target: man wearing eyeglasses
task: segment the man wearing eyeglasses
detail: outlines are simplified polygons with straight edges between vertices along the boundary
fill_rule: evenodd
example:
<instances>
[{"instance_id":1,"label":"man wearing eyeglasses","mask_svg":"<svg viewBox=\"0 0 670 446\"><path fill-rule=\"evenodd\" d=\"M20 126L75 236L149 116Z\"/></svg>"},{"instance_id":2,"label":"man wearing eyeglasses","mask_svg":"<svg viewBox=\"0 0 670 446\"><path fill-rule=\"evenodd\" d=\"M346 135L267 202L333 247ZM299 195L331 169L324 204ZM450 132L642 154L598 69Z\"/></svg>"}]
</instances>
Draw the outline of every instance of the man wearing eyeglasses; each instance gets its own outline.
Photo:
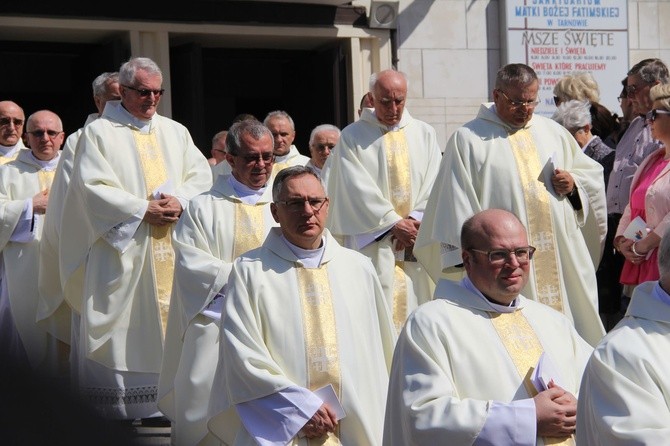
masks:
<instances>
[{"instance_id":1,"label":"man wearing eyeglasses","mask_svg":"<svg viewBox=\"0 0 670 446\"><path fill-rule=\"evenodd\" d=\"M85 401L109 419L127 420L161 417L156 404L158 380L163 354L163 340L167 321L173 276L174 256L171 237L174 223L178 221L189 199L211 188L211 169L184 126L157 113L157 107L163 94L161 69L151 59L136 57L123 64L119 71L120 102L108 101L101 116L85 127L77 146L72 176L66 195L61 226L60 253L61 275L65 290L74 285L76 271L83 267L83 293L78 296L65 293L68 303L81 317L77 372L79 390Z\"/></svg>"},{"instance_id":2,"label":"man wearing eyeglasses","mask_svg":"<svg viewBox=\"0 0 670 446\"><path fill-rule=\"evenodd\" d=\"M40 269L39 278L40 300L37 312L37 318L53 336L59 339L59 349L63 349L58 360L64 360L63 369L68 370L68 356L76 365L76 357L69 357L69 345L79 342L70 338L79 334L71 331L72 323L79 325L78 315L74 315L76 320L72 320L71 308L65 303L61 283L59 259L59 244L62 213L65 196L72 173L76 147L85 126L102 116L106 101L119 100L118 72L106 72L97 76L92 83L92 95L97 112L88 115L83 127L68 136L59 157L58 165L49 194L48 208L51 210L45 220L40 251ZM81 294L81 274L78 278L77 293Z\"/></svg>"},{"instance_id":3,"label":"man wearing eyeglasses","mask_svg":"<svg viewBox=\"0 0 670 446\"><path fill-rule=\"evenodd\" d=\"M595 270L606 231L605 195L602 166L584 154L572 136L565 128L549 118L533 114L538 102L539 81L533 69L525 64L511 64L498 69L492 103L482 104L477 117L456 131L449 140L416 243L415 255L437 281L443 273L457 274L460 257L460 228L467 217L483 209L500 208L514 213L527 228L531 242L537 249L524 296L548 305L565 314L573 321L578 333L594 346L605 333L598 314L598 300ZM600 243L586 243L583 234L593 234ZM591 253L589 247L599 251Z\"/></svg>"},{"instance_id":4,"label":"man wearing eyeglasses","mask_svg":"<svg viewBox=\"0 0 670 446\"><path fill-rule=\"evenodd\" d=\"M324 164L333 151L340 137L340 130L336 126L329 124L321 124L313 129L310 135L309 148L311 157L306 166L312 168L317 174L321 175Z\"/></svg>"},{"instance_id":5,"label":"man wearing eyeglasses","mask_svg":"<svg viewBox=\"0 0 670 446\"><path fill-rule=\"evenodd\" d=\"M395 337L390 315L375 270L368 259L356 252L341 247L325 228L330 203L318 176L308 167L294 166L282 170L274 179L272 213L280 228L272 228L261 247L242 255L233 264L223 309L219 360L210 406L209 430L222 440L233 435L236 444L305 445L312 439L319 444L380 445L381 441L388 373ZM235 408L243 424L231 433L225 423L225 411Z\"/></svg>"},{"instance_id":6,"label":"man wearing eyeglasses","mask_svg":"<svg viewBox=\"0 0 670 446\"><path fill-rule=\"evenodd\" d=\"M368 92L374 108L364 108L360 119L344 128L334 151L324 165L323 175L327 190L333 201L328 226L334 235L342 238L346 247L357 250L371 259L377 271L397 328L401 327L407 317L418 304L431 298L435 284L413 255L414 244L431 188L436 177L441 156L435 130L428 124L412 117L406 107L408 82L405 73L393 70L385 70L370 76Z\"/></svg>"},{"instance_id":7,"label":"man wearing eyeglasses","mask_svg":"<svg viewBox=\"0 0 670 446\"><path fill-rule=\"evenodd\" d=\"M0 165L3 165L16 158L20 149L25 147L22 139L25 117L23 109L15 103L11 101L0 101Z\"/></svg>"},{"instance_id":8,"label":"man wearing eyeglasses","mask_svg":"<svg viewBox=\"0 0 670 446\"><path fill-rule=\"evenodd\" d=\"M231 167L232 174L218 176L212 189L191 199L175 228L174 245L176 257L175 272L163 363L159 383L159 408L172 422L172 441L179 445L197 445L207 434L208 408L219 351L219 326L226 287L234 259L245 252L261 245L271 227L277 226L270 211L272 195L270 182L274 158L272 133L259 121L242 121L231 125L226 138L226 145L229 149L226 158Z\"/></svg>"},{"instance_id":9,"label":"man wearing eyeglasses","mask_svg":"<svg viewBox=\"0 0 670 446\"><path fill-rule=\"evenodd\" d=\"M38 298L38 287L39 253L45 216L47 212L49 192L59 160L59 151L64 139L62 122L56 114L47 110L40 110L29 116L26 125L30 149L23 148L19 152L17 158L0 168L0 213L2 220L0 231L0 335L0 352L7 353L12 360L6 366L24 367L43 373L55 373L54 364L47 364L47 333L36 321Z\"/></svg>"},{"instance_id":10,"label":"man wearing eyeglasses","mask_svg":"<svg viewBox=\"0 0 670 446\"><path fill-rule=\"evenodd\" d=\"M657 84L667 84L670 80L670 74L666 65L659 59L644 59L633 66L628 72L626 88L627 96L632 108L633 119L618 143L616 147L614 164L607 188L608 236L606 248L610 250L618 250L612 256L608 275L612 281L610 288L615 291L610 297L610 304L603 312L609 329L613 328L623 315L633 289L622 289L619 281L625 258L618 252L619 247L614 245L614 239L620 220L629 201L631 184L635 173L640 164L652 153L661 148L661 143L653 139L650 126L644 116L652 109L652 102L649 95L651 87Z\"/></svg>"},{"instance_id":11,"label":"man wearing eyeglasses","mask_svg":"<svg viewBox=\"0 0 670 446\"><path fill-rule=\"evenodd\" d=\"M517 446L553 444L574 445L577 394L585 365L593 349L578 334L566 316L525 297L522 292L528 280L538 249L530 245L525 228L514 214L500 209L488 209L475 214L464 222L461 233L461 257L468 276L459 283L444 279L437 283L434 300L421 305L410 317L399 336L393 359L385 420L384 445L432 444Z\"/></svg>"}]
</instances>

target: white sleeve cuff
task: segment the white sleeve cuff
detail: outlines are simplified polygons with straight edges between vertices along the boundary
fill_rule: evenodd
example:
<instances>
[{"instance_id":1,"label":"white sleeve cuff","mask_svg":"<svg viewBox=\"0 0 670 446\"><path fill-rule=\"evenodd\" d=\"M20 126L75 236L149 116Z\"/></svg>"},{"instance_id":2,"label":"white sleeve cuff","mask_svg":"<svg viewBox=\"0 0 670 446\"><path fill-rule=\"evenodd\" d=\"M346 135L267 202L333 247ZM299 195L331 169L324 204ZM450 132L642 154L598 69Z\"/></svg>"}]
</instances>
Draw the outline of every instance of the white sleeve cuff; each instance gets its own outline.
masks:
<instances>
[{"instance_id":1,"label":"white sleeve cuff","mask_svg":"<svg viewBox=\"0 0 670 446\"><path fill-rule=\"evenodd\" d=\"M535 404L532 398L513 401L511 403L491 402L486 420L483 427L472 446L532 446L536 445L537 439L537 426Z\"/></svg>"},{"instance_id":2,"label":"white sleeve cuff","mask_svg":"<svg viewBox=\"0 0 670 446\"><path fill-rule=\"evenodd\" d=\"M10 238L10 241L20 243L26 243L35 239L34 224L35 226L32 203L32 198L24 200L24 206L16 226Z\"/></svg>"},{"instance_id":3,"label":"white sleeve cuff","mask_svg":"<svg viewBox=\"0 0 670 446\"><path fill-rule=\"evenodd\" d=\"M148 206L148 201L146 205L142 206L139 211L125 221L118 224L101 237L108 242L113 247L121 253L124 253L128 247L133 236L142 222Z\"/></svg>"},{"instance_id":4,"label":"white sleeve cuff","mask_svg":"<svg viewBox=\"0 0 670 446\"><path fill-rule=\"evenodd\" d=\"M258 444L264 446L285 446L295 437L302 428L312 417L323 403L321 399L308 389L296 386L291 386L271 395L239 404L235 406L245 428Z\"/></svg>"}]
</instances>

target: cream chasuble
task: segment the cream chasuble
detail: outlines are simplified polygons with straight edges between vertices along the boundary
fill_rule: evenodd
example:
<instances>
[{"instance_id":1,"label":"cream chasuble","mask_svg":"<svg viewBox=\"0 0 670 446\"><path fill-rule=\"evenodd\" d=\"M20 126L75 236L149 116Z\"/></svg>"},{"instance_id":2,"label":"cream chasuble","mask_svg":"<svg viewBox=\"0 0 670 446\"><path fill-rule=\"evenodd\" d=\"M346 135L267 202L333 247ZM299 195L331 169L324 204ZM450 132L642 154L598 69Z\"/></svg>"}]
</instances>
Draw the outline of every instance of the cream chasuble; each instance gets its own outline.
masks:
<instances>
[{"instance_id":1,"label":"cream chasuble","mask_svg":"<svg viewBox=\"0 0 670 446\"><path fill-rule=\"evenodd\" d=\"M529 298L547 304L561 311L573 321L578 332L592 345L596 345L605 333L598 314L597 284L592 254L588 248L583 233L599 234L602 243L606 232L606 209L602 166L584 154L570 133L551 119L535 115L523 129L515 130L500 120L492 104L482 104L477 118L457 130L448 142L415 244L414 254L435 280L458 269L453 267L461 263L460 230L466 218L484 209L498 208L510 211L518 217L528 232L530 244L537 248L528 282L522 293ZM551 157L556 168L568 171L574 180L582 206L581 210L574 210L568 199L548 192L540 173Z\"/></svg>"},{"instance_id":2,"label":"cream chasuble","mask_svg":"<svg viewBox=\"0 0 670 446\"><path fill-rule=\"evenodd\" d=\"M526 228L531 245L537 248L531 265L535 272L538 301L550 306L558 311L563 311L562 303L565 298L558 276L556 246L549 200L549 193L537 179L541 174L542 168L532 136L529 130L522 129L509 134L510 146L514 155L519 173L519 179L526 203L533 203L526 208L528 224Z\"/></svg>"},{"instance_id":3,"label":"cream chasuble","mask_svg":"<svg viewBox=\"0 0 670 446\"><path fill-rule=\"evenodd\" d=\"M670 357L667 353L670 349L670 296L655 280L639 285L634 291L625 317L603 340L596 348L585 369L578 402L576 435L578 445L599 446L666 445L670 438Z\"/></svg>"},{"instance_id":4,"label":"cream chasuble","mask_svg":"<svg viewBox=\"0 0 670 446\"><path fill-rule=\"evenodd\" d=\"M174 267L174 253L171 242L173 224L159 226L151 225L151 242L152 262L157 302L162 323L162 331L166 331ZM167 175L161 149L158 144L154 131L147 134L142 134L138 131L134 131L133 135L137 146L138 154L142 166L147 192L147 200L155 199L154 192L167 181Z\"/></svg>"},{"instance_id":5,"label":"cream chasuble","mask_svg":"<svg viewBox=\"0 0 670 446\"><path fill-rule=\"evenodd\" d=\"M510 356L529 395L534 397L538 393L531 381L532 374L543 352L543 348L536 335L533 329L529 324L522 312L518 311L511 313L489 313L492 323L502 343ZM574 445L574 441L570 438L564 440L553 438L544 438L545 445L555 444L568 445Z\"/></svg>"},{"instance_id":6,"label":"cream chasuble","mask_svg":"<svg viewBox=\"0 0 670 446\"><path fill-rule=\"evenodd\" d=\"M569 320L563 315L546 306L518 295L516 312L500 314L482 297L457 283L441 279L436 288L435 299L419 307L409 318L398 339L392 365L385 421L384 446L405 446L409 444L473 444L490 416L491 401L504 405L530 398L537 393L527 379L542 353L549 355L560 377L556 379L564 389L577 397L581 376L592 349L577 333ZM518 431L518 426L528 424L510 420L509 424L500 424L500 446L512 446L516 437L532 441L532 432ZM554 444L541 437L535 437L536 445ZM530 421L534 424L534 413Z\"/></svg>"},{"instance_id":7,"label":"cream chasuble","mask_svg":"<svg viewBox=\"0 0 670 446\"><path fill-rule=\"evenodd\" d=\"M370 258L375 266L396 324L400 327L409 313L421 303L431 299L435 284L427 275L424 267L413 259L412 253L396 252L389 234L383 234L402 218L412 217L420 220L424 210L437 173L441 155L434 129L424 122L413 119L406 108L396 131L389 131L387 126L378 121L371 109L365 109L361 119L345 128L333 153L326 161L322 174L331 202L327 224L332 233L344 241L346 246L356 249ZM358 244L361 239L366 239L367 244Z\"/></svg>"},{"instance_id":8,"label":"cream chasuble","mask_svg":"<svg viewBox=\"0 0 670 446\"><path fill-rule=\"evenodd\" d=\"M315 390L332 383L336 395L341 399L340 382L339 348L336 335L337 329L326 265L319 268L303 268L299 266L296 270L302 307L305 347L307 354L308 389ZM323 439L310 439L307 443L329 445L339 444L339 426L334 433L330 433Z\"/></svg>"},{"instance_id":9,"label":"cream chasuble","mask_svg":"<svg viewBox=\"0 0 670 446\"><path fill-rule=\"evenodd\" d=\"M327 231L324 252L319 269L305 268L284 241L279 228L272 228L261 248L247 252L235 261L230 277L222 318L220 358L211 394L209 430L221 440L231 435L225 424L226 411L238 404L272 395L288 387L300 387L313 390L329 383L333 386L347 415L339 423L338 432L328 438L326 443L312 442L296 436L291 445L324 444L367 445L380 445L387 386L387 375L395 339L391 316L373 267L368 259L358 253L341 247ZM236 432L234 445L256 445L254 438L242 427Z\"/></svg>"},{"instance_id":10,"label":"cream chasuble","mask_svg":"<svg viewBox=\"0 0 670 446\"><path fill-rule=\"evenodd\" d=\"M181 124L156 114L147 125L151 133L143 135L137 131L138 122L116 101L108 101L102 116L84 127L77 146L71 178L64 201L59 247L61 281L66 290L73 285L78 269L84 273L82 300L65 292L68 303L81 314L81 357L96 362L113 371L159 374L162 361L165 325L169 302L174 256L169 237L171 233L169 226L157 230L142 220L135 228L129 225L143 217L150 195L163 189L184 204L194 196L211 188L211 170L205 158L193 143L187 129ZM130 242L121 247L113 246L109 240L117 233ZM125 234L130 226L135 233Z\"/></svg>"},{"instance_id":11,"label":"cream chasuble","mask_svg":"<svg viewBox=\"0 0 670 446\"><path fill-rule=\"evenodd\" d=\"M158 407L172 422L172 440L177 444L208 444L208 408L219 350L219 321L202 313L212 305L215 298L220 302L235 258L246 251L260 246L270 228L277 225L270 212L271 188L267 186L255 205L242 203L227 176L218 176L211 190L192 198L175 228L173 244L176 258L173 291L158 392ZM237 429L239 421L235 410L227 412L228 422Z\"/></svg>"},{"instance_id":12,"label":"cream chasuble","mask_svg":"<svg viewBox=\"0 0 670 446\"><path fill-rule=\"evenodd\" d=\"M39 257L44 215L29 215L33 222L32 234L33 239L22 242L10 240L19 223L27 200L51 186L58 159L40 163L34 158L29 149L21 149L15 160L3 166L0 170L0 241L0 262L3 266L2 288L7 294L0 297L9 300L13 322L31 366L41 373L55 373L57 351L47 351L47 342L48 338L46 330L35 321L39 295L37 279L39 270ZM49 166L43 167L46 162Z\"/></svg>"}]
</instances>

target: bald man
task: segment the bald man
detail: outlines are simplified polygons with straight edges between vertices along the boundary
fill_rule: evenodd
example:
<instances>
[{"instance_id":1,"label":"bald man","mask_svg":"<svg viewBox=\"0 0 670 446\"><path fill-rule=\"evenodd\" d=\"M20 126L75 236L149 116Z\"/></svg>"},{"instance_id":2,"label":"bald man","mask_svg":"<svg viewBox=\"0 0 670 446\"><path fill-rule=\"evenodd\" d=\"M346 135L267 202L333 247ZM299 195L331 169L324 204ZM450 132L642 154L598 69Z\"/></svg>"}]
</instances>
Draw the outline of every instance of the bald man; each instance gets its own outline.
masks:
<instances>
[{"instance_id":1,"label":"bald man","mask_svg":"<svg viewBox=\"0 0 670 446\"><path fill-rule=\"evenodd\" d=\"M26 125L30 149L24 148L19 151L16 159L4 165L0 170L0 213L3 217L0 229L0 351L10 356L12 366L22 366L43 372L52 372L46 368L46 352L47 338L46 331L36 323L36 311L38 300L38 288L37 284L40 244L51 184L58 164L59 151L64 139L62 122L56 114L47 110L36 111L29 117Z\"/></svg>"},{"instance_id":2,"label":"bald man","mask_svg":"<svg viewBox=\"0 0 670 446\"><path fill-rule=\"evenodd\" d=\"M377 271L397 328L401 327L409 313L419 304L432 296L434 283L413 255L413 247L430 191L436 177L441 156L434 129L429 125L412 117L405 107L407 95L407 78L402 72L386 70L371 76L369 86L373 108L363 108L361 119L344 128L334 151L324 165L323 177L332 200L331 211L328 226L332 233L344 241L345 246L359 251L371 259Z\"/></svg>"},{"instance_id":3,"label":"bald man","mask_svg":"<svg viewBox=\"0 0 670 446\"><path fill-rule=\"evenodd\" d=\"M399 337L394 354L387 403L384 438L384 445L430 444L519 445L545 445L550 437L552 444L572 444L576 421L577 392L584 368L592 349L578 334L567 317L550 307L528 299L519 294L527 282L535 248L529 244L526 230L516 216L506 210L490 209L476 214L464 222L461 233L462 261L468 276L459 283L444 279L438 281L434 300L420 306L409 318Z\"/></svg>"},{"instance_id":4,"label":"bald man","mask_svg":"<svg viewBox=\"0 0 670 446\"><path fill-rule=\"evenodd\" d=\"M25 147L22 138L25 120L25 116L22 108L12 101L0 101L0 165L5 164L17 158L19 150Z\"/></svg>"}]
</instances>

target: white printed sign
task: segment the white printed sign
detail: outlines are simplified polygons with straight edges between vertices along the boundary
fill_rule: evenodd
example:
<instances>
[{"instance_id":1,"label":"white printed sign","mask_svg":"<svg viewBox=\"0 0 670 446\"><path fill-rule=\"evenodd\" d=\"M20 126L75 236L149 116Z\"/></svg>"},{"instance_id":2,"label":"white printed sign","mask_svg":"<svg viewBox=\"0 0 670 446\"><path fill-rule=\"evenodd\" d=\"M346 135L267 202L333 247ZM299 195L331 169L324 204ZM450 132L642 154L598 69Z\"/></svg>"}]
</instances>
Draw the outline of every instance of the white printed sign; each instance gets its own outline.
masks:
<instances>
[{"instance_id":1,"label":"white printed sign","mask_svg":"<svg viewBox=\"0 0 670 446\"><path fill-rule=\"evenodd\" d=\"M553 87L560 78L574 71L590 71L600 87L600 102L610 110L622 115L617 99L622 89L621 81L629 70L627 0L505 0L507 63L525 63L535 70L540 80L539 97L541 101L535 112L549 117L555 110L553 99Z\"/></svg>"}]
</instances>

